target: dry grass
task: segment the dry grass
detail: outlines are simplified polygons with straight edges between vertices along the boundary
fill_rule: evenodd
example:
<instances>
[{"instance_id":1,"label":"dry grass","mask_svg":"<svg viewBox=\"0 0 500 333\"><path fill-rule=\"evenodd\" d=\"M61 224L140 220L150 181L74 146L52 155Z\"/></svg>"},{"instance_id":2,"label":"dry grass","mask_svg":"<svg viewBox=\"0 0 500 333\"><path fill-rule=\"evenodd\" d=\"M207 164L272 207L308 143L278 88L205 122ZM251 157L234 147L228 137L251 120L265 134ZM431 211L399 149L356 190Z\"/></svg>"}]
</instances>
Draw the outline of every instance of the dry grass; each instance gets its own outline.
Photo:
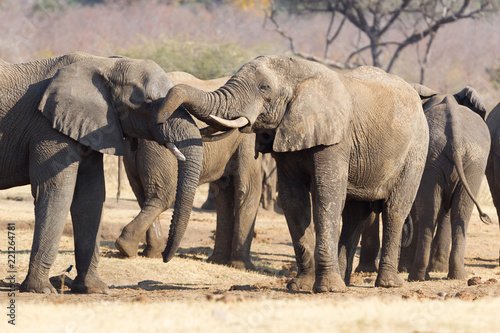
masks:
<instances>
[{"instance_id":1,"label":"dry grass","mask_svg":"<svg viewBox=\"0 0 500 333\"><path fill-rule=\"evenodd\" d=\"M77 304L53 303L27 303L20 310L20 315L30 319L19 324L15 331L34 332L229 332L414 332L492 332L499 331L498 310L500 310L500 299L486 299L473 302L450 300L441 302L429 301L408 301L390 298L386 299L371 298L362 300L356 299L342 301L306 300L257 300L225 302L211 301L165 301L149 303L146 298L124 303ZM45 323L42 329L39 323Z\"/></svg>"},{"instance_id":2,"label":"dry grass","mask_svg":"<svg viewBox=\"0 0 500 333\"><path fill-rule=\"evenodd\" d=\"M5 318L0 321L0 331L75 332L135 332L145 330L156 332L203 332L207 331L228 332L328 332L491 332L500 330L500 324L497 319L500 308L500 283L486 283L468 287L466 281L447 281L444 273L433 273L431 282L405 283L404 287L396 289L381 289L373 287L375 274L356 274L347 293L337 294L288 293L285 287L287 278L280 273L283 266L294 262L293 252L284 217L273 212L261 211L258 216L255 239L252 245L252 258L259 272L241 271L224 266L209 264L205 261L213 246L213 231L215 227L215 214L198 210L206 195L206 187L202 187L197 196L191 221L177 257L166 265L159 259L132 258L123 260L112 243L122 227L138 213L138 206L124 190L125 198L117 203L112 190L106 205L103 226L105 230L102 244L102 256L99 269L101 276L111 288L108 295L75 295L69 294L47 295L16 293L17 323L14 331ZM27 271L32 233L32 204L28 186L0 192L0 224L16 220L16 249L17 283L21 282ZM483 282L489 279L500 279L500 268L497 260L499 243L498 226L482 224L475 214L470 224L466 257L466 268L470 276L481 277ZM74 262L72 238L66 231L62 238L58 257L51 271L56 276ZM7 306L9 299L6 288L0 288L0 304ZM6 263L6 236L0 241L1 261ZM167 232L171 211L162 214L163 228ZM489 206L485 210L496 221L493 207ZM5 265L0 265L0 276L6 276ZM74 270L67 275L73 279L76 274Z\"/></svg>"}]
</instances>

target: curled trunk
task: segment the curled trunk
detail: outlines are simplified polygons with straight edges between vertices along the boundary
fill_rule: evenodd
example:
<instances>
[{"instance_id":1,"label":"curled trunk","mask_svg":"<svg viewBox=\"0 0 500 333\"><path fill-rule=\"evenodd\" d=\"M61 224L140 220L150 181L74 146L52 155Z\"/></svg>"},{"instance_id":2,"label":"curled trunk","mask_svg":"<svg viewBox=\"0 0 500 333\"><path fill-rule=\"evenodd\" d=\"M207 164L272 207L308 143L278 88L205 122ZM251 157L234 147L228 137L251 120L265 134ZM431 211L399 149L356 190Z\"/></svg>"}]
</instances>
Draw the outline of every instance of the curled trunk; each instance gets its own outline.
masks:
<instances>
[{"instance_id":1,"label":"curled trunk","mask_svg":"<svg viewBox=\"0 0 500 333\"><path fill-rule=\"evenodd\" d=\"M184 84L180 84L175 86L170 90L158 115L157 124L162 124L166 123L171 115L181 104L187 108L191 114L200 120L212 126L216 126L217 124L210 116L212 113L218 115L228 113L222 101L227 99L223 98L223 94L218 90L214 92L206 92Z\"/></svg>"}]
</instances>

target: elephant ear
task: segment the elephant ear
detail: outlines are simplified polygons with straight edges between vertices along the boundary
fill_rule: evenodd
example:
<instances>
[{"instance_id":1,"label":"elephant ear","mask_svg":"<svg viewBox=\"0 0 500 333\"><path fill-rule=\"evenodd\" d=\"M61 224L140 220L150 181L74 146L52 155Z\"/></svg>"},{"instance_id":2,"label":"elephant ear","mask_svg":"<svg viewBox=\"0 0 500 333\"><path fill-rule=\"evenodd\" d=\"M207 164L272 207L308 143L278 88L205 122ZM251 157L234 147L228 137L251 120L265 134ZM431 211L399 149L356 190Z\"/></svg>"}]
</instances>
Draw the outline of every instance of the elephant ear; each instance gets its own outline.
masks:
<instances>
[{"instance_id":1,"label":"elephant ear","mask_svg":"<svg viewBox=\"0 0 500 333\"><path fill-rule=\"evenodd\" d=\"M52 124L53 128L92 149L106 154L121 155L125 154L128 149L122 131L118 114L112 104L111 93L108 81L104 73L115 63L116 59L101 58L80 61L59 69L52 79L43 96L39 105L39 109L42 113Z\"/></svg>"},{"instance_id":2,"label":"elephant ear","mask_svg":"<svg viewBox=\"0 0 500 333\"><path fill-rule=\"evenodd\" d=\"M340 142L343 138L351 119L352 113L351 99L345 99L348 94L343 89L343 84L338 80L333 84L331 89L325 89L325 82L320 78L311 78L301 83L297 88L295 98L290 102L281 122L277 128L273 145L273 151L278 152L283 152L298 151L320 145L332 145Z\"/></svg>"},{"instance_id":3,"label":"elephant ear","mask_svg":"<svg viewBox=\"0 0 500 333\"><path fill-rule=\"evenodd\" d=\"M458 103L467 107L482 117L484 121L487 112L486 108L481 99L478 93L472 87L468 86L458 93L454 95L454 96Z\"/></svg>"},{"instance_id":4,"label":"elephant ear","mask_svg":"<svg viewBox=\"0 0 500 333\"><path fill-rule=\"evenodd\" d=\"M411 83L411 85L417 92L422 100L425 101L434 96L438 94L440 94L436 91L435 91L432 89L423 85L416 83Z\"/></svg>"}]
</instances>

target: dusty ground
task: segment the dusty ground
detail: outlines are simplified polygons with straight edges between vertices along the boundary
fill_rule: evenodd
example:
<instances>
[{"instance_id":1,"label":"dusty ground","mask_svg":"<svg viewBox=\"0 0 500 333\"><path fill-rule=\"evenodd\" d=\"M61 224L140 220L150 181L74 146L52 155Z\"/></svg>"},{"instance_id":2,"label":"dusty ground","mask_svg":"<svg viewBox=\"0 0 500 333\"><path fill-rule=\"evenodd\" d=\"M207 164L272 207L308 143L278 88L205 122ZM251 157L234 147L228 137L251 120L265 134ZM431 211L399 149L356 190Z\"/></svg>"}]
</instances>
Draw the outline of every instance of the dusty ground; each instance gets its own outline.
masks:
<instances>
[{"instance_id":1,"label":"dusty ground","mask_svg":"<svg viewBox=\"0 0 500 333\"><path fill-rule=\"evenodd\" d=\"M102 258L99 269L101 276L111 287L108 295L76 295L65 293L54 295L40 295L15 292L12 298L6 285L0 287L0 302L3 313L7 314L10 300L16 300L16 326L9 325L7 315L0 315L0 331L74 332L91 331L145 331L175 332L206 331L243 332L323 331L334 332L385 332L389 330L401 332L489 332L500 331L500 271L498 257L500 244L498 224L483 225L475 212L470 224L466 257L466 269L471 277L481 277L481 284L468 286L467 281L448 281L445 274L431 274L431 281L405 284L401 289L382 289L374 287L375 274L355 275L347 293L314 294L306 292L290 293L285 288L289 273L288 269L294 262L293 249L284 218L280 214L263 210L259 212L252 249L252 259L259 270L253 273L206 263L214 243L215 213L199 210L206 194L206 187L202 187L197 196L190 224L177 257L166 265L159 259L134 258L124 259L114 247L114 242L122 227L140 211L130 191L124 190L121 201L114 199L114 193L108 193L103 222ZM32 199L28 187L0 191L0 279L7 276L7 223L16 222L16 283L21 283L27 272L34 222ZM51 275L56 276L74 263L72 231L68 221ZM163 228L167 234L171 211L167 211L161 216ZM484 208L496 223L496 216L492 206ZM67 276L73 279L76 274L74 268ZM400 274L405 280L408 274Z\"/></svg>"}]
</instances>

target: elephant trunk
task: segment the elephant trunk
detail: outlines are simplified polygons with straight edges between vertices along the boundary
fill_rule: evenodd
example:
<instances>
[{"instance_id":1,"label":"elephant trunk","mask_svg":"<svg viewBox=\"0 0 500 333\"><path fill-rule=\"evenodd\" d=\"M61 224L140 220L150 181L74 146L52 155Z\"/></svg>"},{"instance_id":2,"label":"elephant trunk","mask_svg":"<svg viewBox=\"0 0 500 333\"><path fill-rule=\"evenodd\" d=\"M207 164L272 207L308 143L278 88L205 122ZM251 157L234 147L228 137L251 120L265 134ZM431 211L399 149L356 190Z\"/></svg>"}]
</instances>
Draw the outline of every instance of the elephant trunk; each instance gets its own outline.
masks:
<instances>
[{"instance_id":1,"label":"elephant trunk","mask_svg":"<svg viewBox=\"0 0 500 333\"><path fill-rule=\"evenodd\" d=\"M181 84L174 86L167 95L158 115L157 124L162 124L166 122L172 112L182 104L192 115L211 126L215 131L220 130L228 130L228 128L240 128L246 126L250 121L246 118L233 114L232 110L242 110L248 105L243 105L252 100L242 88L244 85L236 83L234 78L225 83L227 84L212 92L206 92L187 85ZM253 118L258 117L256 112Z\"/></svg>"},{"instance_id":2,"label":"elephant trunk","mask_svg":"<svg viewBox=\"0 0 500 333\"><path fill-rule=\"evenodd\" d=\"M178 159L178 172L176 196L173 215L168 238L167 245L163 253L164 263L172 259L180 243L188 224L196 190L198 185L202 166L203 152L202 139L198 128L189 114L183 108L179 108L172 113L165 124L161 125L165 138L165 142L175 142L180 151L186 158L185 160Z\"/></svg>"},{"instance_id":3,"label":"elephant trunk","mask_svg":"<svg viewBox=\"0 0 500 333\"><path fill-rule=\"evenodd\" d=\"M181 152L187 157L186 161L178 160L178 172L177 189L173 215L168 237L166 248L162 254L164 263L170 261L174 256L179 246L187 227L192 209L195 193L199 180L202 164L203 149L201 145L201 137L200 140L200 145L180 148Z\"/></svg>"},{"instance_id":4,"label":"elephant trunk","mask_svg":"<svg viewBox=\"0 0 500 333\"><path fill-rule=\"evenodd\" d=\"M173 87L168 93L158 115L157 124L162 124L166 122L170 116L181 104L188 109L190 113L200 120L210 125L215 125L215 123L210 116L212 111L222 109L221 105L225 99L218 96L217 92L206 92L184 84L180 84Z\"/></svg>"}]
</instances>

